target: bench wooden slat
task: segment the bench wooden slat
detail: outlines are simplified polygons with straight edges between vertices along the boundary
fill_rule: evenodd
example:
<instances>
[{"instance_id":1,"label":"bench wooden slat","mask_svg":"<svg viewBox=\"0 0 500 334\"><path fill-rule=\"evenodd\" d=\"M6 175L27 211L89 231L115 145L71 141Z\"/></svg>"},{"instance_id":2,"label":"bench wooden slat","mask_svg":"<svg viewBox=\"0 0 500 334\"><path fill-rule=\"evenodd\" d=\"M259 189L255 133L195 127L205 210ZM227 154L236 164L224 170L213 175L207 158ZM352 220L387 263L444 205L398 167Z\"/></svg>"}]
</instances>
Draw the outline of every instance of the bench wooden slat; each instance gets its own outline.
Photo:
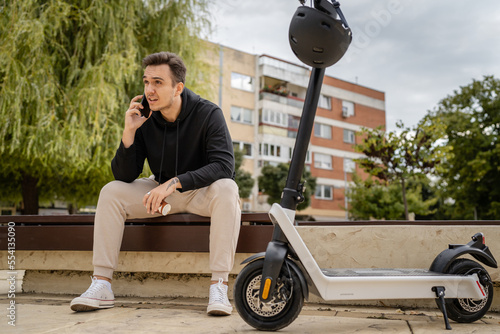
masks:
<instances>
[{"instance_id":1,"label":"bench wooden slat","mask_svg":"<svg viewBox=\"0 0 500 334\"><path fill-rule=\"evenodd\" d=\"M0 224L12 222L23 224L52 225L93 225L95 216L86 214L78 214L76 215L27 215L5 216L0 216ZM126 221L126 223L137 224L150 224L177 223L181 224L192 223L210 223L210 218L192 214L184 213L186 214L174 214L161 217L138 219L130 219ZM242 213L241 217L242 222L263 223L271 224L271 221L267 213Z\"/></svg>"},{"instance_id":2,"label":"bench wooden slat","mask_svg":"<svg viewBox=\"0 0 500 334\"><path fill-rule=\"evenodd\" d=\"M210 226L149 225L140 226L126 225L121 250L126 251L177 252L209 252L209 234ZM16 250L77 251L91 251L93 243L93 226L16 226L15 230L16 236ZM272 237L273 225L242 225L237 248L238 253L256 253L264 251ZM2 241L7 239L8 227L2 226L0 230L0 250L7 250L7 243Z\"/></svg>"},{"instance_id":3,"label":"bench wooden slat","mask_svg":"<svg viewBox=\"0 0 500 334\"><path fill-rule=\"evenodd\" d=\"M16 250L61 250L88 251L92 250L94 215L79 215L27 216L0 216L0 250L7 250L8 222L15 222ZM122 251L153 251L176 252L208 252L210 218L191 214L174 214L163 217L127 220L122 245ZM273 227L267 213L242 213L242 222L237 251L245 253L257 253L265 250L272 235ZM331 221L329 222L298 222L302 226L343 226L384 225L441 225L445 226L456 225L500 225L500 221L350 221ZM245 223L254 223L249 225Z\"/></svg>"},{"instance_id":4,"label":"bench wooden slat","mask_svg":"<svg viewBox=\"0 0 500 334\"><path fill-rule=\"evenodd\" d=\"M352 226L387 225L425 225L436 226L440 225L445 226L453 225L462 226L482 225L489 226L500 226L500 220L482 220L478 221L464 220L450 220L440 221L432 220L402 221L398 220L374 221L354 221L336 220L334 221L298 221L299 226ZM84 214L76 215L30 215L0 216L0 224L5 224L11 222L18 224L53 225L93 225L94 221L94 215ZM174 214L161 217L138 219L130 219L125 222L128 224L143 224L147 225L166 224L210 224L210 218L192 214ZM246 222L264 224L271 224L271 221L267 213L242 213L242 223Z\"/></svg>"}]
</instances>

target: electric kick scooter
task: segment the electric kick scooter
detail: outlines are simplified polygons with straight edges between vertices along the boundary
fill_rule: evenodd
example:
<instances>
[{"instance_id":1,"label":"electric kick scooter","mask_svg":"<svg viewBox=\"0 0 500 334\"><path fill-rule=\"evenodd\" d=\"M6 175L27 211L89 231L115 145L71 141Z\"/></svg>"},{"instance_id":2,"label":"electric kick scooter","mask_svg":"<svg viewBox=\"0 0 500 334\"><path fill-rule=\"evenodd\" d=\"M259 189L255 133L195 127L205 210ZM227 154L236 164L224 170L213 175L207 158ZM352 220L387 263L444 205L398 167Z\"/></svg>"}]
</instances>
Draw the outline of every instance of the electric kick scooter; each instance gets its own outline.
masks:
<instances>
[{"instance_id":1,"label":"electric kick scooter","mask_svg":"<svg viewBox=\"0 0 500 334\"><path fill-rule=\"evenodd\" d=\"M413 299L434 298L444 317L446 329L451 329L448 318L461 322L473 322L483 317L490 307L493 297L493 286L488 272L476 261L459 257L468 254L478 261L497 269L497 263L487 246L482 232L475 234L467 245L451 245L436 257L428 270L420 269L321 269L294 227L295 211L297 206L303 199L304 186L300 182L322 83L326 67L338 61L344 54L351 40L351 32L337 2L330 3L326 0L314 0L314 7L300 6L290 24L290 45L300 60L313 67L307 91L289 172L280 203L272 205L269 214L274 226L273 235L265 253L256 254L244 261L245 266L237 277L234 288L234 298L237 311L248 324L259 330L279 330L289 325L295 320L310 292L326 300Z\"/></svg>"}]
</instances>

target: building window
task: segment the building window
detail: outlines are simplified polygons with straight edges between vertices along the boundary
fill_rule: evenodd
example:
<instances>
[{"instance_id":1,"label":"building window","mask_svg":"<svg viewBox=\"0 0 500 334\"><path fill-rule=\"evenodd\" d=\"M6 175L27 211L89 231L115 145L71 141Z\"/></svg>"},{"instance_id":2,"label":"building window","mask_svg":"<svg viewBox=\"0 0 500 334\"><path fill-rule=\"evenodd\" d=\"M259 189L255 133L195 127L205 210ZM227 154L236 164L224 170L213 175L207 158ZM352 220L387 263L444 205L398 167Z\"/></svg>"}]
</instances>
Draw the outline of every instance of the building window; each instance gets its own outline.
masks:
<instances>
[{"instance_id":1,"label":"building window","mask_svg":"<svg viewBox=\"0 0 500 334\"><path fill-rule=\"evenodd\" d=\"M342 116L346 118L349 117L354 116L354 103L349 101L342 101Z\"/></svg>"},{"instance_id":2,"label":"building window","mask_svg":"<svg viewBox=\"0 0 500 334\"><path fill-rule=\"evenodd\" d=\"M325 109L331 110L331 97L321 94L319 98L318 107Z\"/></svg>"},{"instance_id":3,"label":"building window","mask_svg":"<svg viewBox=\"0 0 500 334\"><path fill-rule=\"evenodd\" d=\"M248 124L253 124L253 110L235 106L231 106L231 120L234 122L238 122Z\"/></svg>"},{"instance_id":4,"label":"building window","mask_svg":"<svg viewBox=\"0 0 500 334\"><path fill-rule=\"evenodd\" d=\"M263 109L262 112L262 118L261 116L262 123L276 125L284 127L288 127L288 115L284 113L271 110L267 109Z\"/></svg>"},{"instance_id":5,"label":"building window","mask_svg":"<svg viewBox=\"0 0 500 334\"><path fill-rule=\"evenodd\" d=\"M300 117L296 116L288 115L288 131L287 136L290 138L296 138L300 121Z\"/></svg>"},{"instance_id":6,"label":"building window","mask_svg":"<svg viewBox=\"0 0 500 334\"><path fill-rule=\"evenodd\" d=\"M233 72L231 74L231 87L242 90L252 92L254 91L254 82L253 77Z\"/></svg>"},{"instance_id":7,"label":"building window","mask_svg":"<svg viewBox=\"0 0 500 334\"><path fill-rule=\"evenodd\" d=\"M314 153L314 166L315 168L328 169L332 169L332 156L330 155L322 154L318 153Z\"/></svg>"},{"instance_id":8,"label":"building window","mask_svg":"<svg viewBox=\"0 0 500 334\"><path fill-rule=\"evenodd\" d=\"M343 167L345 172L348 173L354 173L356 168L356 164L355 163L352 159L348 158L344 158L343 163L344 166Z\"/></svg>"},{"instance_id":9,"label":"building window","mask_svg":"<svg viewBox=\"0 0 500 334\"><path fill-rule=\"evenodd\" d=\"M252 151L252 144L243 142L233 141L233 145L234 149L237 149L243 152L244 153L244 157L250 158L253 156Z\"/></svg>"},{"instance_id":10,"label":"building window","mask_svg":"<svg viewBox=\"0 0 500 334\"><path fill-rule=\"evenodd\" d=\"M299 128L300 118L301 117L297 116L289 115L288 118L288 127L293 129L297 129Z\"/></svg>"},{"instance_id":11,"label":"building window","mask_svg":"<svg viewBox=\"0 0 500 334\"><path fill-rule=\"evenodd\" d=\"M307 164L310 164L311 162L311 154L309 150L308 149L306 153L305 162L303 163ZM293 154L293 149L291 146L289 149L289 158L291 161Z\"/></svg>"},{"instance_id":12,"label":"building window","mask_svg":"<svg viewBox=\"0 0 500 334\"><path fill-rule=\"evenodd\" d=\"M333 191L332 186L326 185L317 185L316 188L315 193L315 197L316 199L331 200L333 199Z\"/></svg>"},{"instance_id":13,"label":"building window","mask_svg":"<svg viewBox=\"0 0 500 334\"><path fill-rule=\"evenodd\" d=\"M314 133L315 137L318 137L327 139L331 139L331 126L319 123L315 123L314 128Z\"/></svg>"},{"instance_id":14,"label":"building window","mask_svg":"<svg viewBox=\"0 0 500 334\"><path fill-rule=\"evenodd\" d=\"M279 145L268 144L266 143L263 143L259 144L259 154L260 156L271 157L282 157L282 147Z\"/></svg>"},{"instance_id":15,"label":"building window","mask_svg":"<svg viewBox=\"0 0 500 334\"><path fill-rule=\"evenodd\" d=\"M344 129L343 132L343 140L345 143L354 144L355 142L355 132L351 130Z\"/></svg>"}]
</instances>

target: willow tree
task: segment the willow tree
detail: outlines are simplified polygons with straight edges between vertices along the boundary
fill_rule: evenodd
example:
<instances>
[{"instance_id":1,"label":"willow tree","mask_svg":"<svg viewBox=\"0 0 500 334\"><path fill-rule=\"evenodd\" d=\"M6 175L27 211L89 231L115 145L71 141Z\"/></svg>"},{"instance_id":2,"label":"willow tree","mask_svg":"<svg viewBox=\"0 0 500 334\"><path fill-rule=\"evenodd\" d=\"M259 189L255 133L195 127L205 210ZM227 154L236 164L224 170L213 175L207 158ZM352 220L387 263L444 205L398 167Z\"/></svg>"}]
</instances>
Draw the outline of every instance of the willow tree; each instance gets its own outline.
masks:
<instances>
[{"instance_id":1,"label":"willow tree","mask_svg":"<svg viewBox=\"0 0 500 334\"><path fill-rule=\"evenodd\" d=\"M149 53L166 50L179 54L185 61L188 68L187 86L199 91L205 87L198 83L207 67L197 58L204 45L199 37L209 27L207 1L181 0L175 1L151 0L108 1L104 0L25 0L0 2L0 161L0 200L11 202L23 201L25 214L38 213L38 199L54 201L58 199L77 204L86 204L94 202L102 185L112 179L109 163L119 143L125 114L131 97L142 93L141 59Z\"/></svg>"}]
</instances>

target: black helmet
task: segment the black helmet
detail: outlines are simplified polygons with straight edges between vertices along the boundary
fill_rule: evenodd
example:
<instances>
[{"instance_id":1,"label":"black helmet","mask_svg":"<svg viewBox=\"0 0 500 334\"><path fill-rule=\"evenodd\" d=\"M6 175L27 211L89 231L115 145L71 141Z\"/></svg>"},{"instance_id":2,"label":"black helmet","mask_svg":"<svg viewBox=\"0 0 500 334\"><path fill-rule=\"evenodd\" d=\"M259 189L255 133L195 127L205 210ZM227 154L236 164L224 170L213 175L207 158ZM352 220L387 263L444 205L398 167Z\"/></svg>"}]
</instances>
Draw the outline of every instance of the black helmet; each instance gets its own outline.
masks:
<instances>
[{"instance_id":1,"label":"black helmet","mask_svg":"<svg viewBox=\"0 0 500 334\"><path fill-rule=\"evenodd\" d=\"M310 66L318 68L325 68L334 64L340 60L348 49L352 39L352 33L339 7L340 4L335 0L333 4L325 0L315 0L315 8L304 6L300 6L296 11L289 26L289 42L293 52L301 61ZM337 13L340 18L337 18Z\"/></svg>"}]
</instances>

